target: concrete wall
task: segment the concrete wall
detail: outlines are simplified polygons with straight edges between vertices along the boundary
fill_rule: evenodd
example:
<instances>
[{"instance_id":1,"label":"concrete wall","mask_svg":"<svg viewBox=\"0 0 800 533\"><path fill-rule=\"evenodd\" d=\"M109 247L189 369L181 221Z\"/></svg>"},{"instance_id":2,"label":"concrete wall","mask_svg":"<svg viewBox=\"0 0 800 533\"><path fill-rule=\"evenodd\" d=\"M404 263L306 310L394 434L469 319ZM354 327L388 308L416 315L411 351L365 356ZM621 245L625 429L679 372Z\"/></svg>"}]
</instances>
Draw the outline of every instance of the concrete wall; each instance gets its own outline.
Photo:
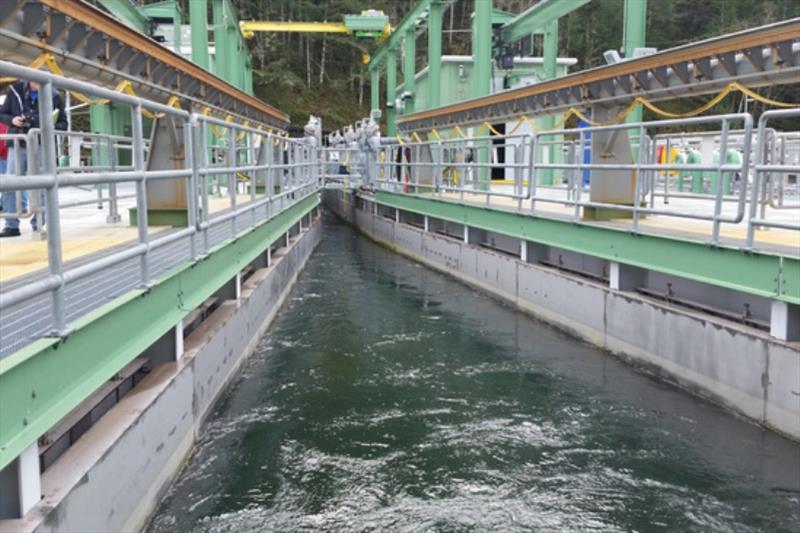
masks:
<instances>
[{"instance_id":1,"label":"concrete wall","mask_svg":"<svg viewBox=\"0 0 800 533\"><path fill-rule=\"evenodd\" d=\"M494 294L539 318L546 320L698 394L708 398L790 438L800 441L800 352L796 343L786 343L770 337L767 333L710 315L681 308L631 292L611 289L608 285L538 264L524 262L518 257L465 243L459 239L433 233L368 212L352 210L354 202L344 203L340 191L328 191L322 196L325 203L371 238L393 250Z\"/></svg>"},{"instance_id":2,"label":"concrete wall","mask_svg":"<svg viewBox=\"0 0 800 533\"><path fill-rule=\"evenodd\" d=\"M143 527L190 452L201 425L219 395L252 351L287 296L300 271L320 239L320 223L319 218L292 240L289 248L281 248L272 254L272 266L258 270L242 284L241 299L226 301L205 321L184 340L184 355L176 362L159 365L64 454L42 477L43 499L24 519L0 523L1 531L75 531L86 532L137 531Z\"/></svg>"}]
</instances>

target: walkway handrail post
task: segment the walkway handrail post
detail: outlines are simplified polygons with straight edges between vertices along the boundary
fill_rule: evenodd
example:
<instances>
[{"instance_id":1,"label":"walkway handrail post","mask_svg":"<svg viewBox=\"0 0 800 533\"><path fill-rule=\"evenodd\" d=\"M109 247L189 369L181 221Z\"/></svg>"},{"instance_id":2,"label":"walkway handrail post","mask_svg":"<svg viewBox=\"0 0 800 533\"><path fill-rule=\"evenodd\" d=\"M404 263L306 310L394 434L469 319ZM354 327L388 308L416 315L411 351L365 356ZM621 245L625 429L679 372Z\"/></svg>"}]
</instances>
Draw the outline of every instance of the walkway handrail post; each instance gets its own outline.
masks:
<instances>
[{"instance_id":1,"label":"walkway handrail post","mask_svg":"<svg viewBox=\"0 0 800 533\"><path fill-rule=\"evenodd\" d=\"M137 174L136 183L137 225L139 242L146 247L144 253L140 256L141 284L145 288L150 284L148 233L147 208L146 178L145 173L143 124L142 113L143 107L138 103L131 107L132 114L133 156L134 170Z\"/></svg>"},{"instance_id":2,"label":"walkway handrail post","mask_svg":"<svg viewBox=\"0 0 800 533\"><path fill-rule=\"evenodd\" d=\"M48 225L47 234L48 262L50 274L58 279L59 283L52 291L53 323L54 335L64 337L67 333L63 270L61 240L61 230L58 200L58 183L55 138L55 127L53 117L53 84L49 80L41 85L41 96L39 103L42 151L41 158L43 174L53 177L53 182L46 190L46 213ZM40 224L44 221L39 220Z\"/></svg>"}]
</instances>

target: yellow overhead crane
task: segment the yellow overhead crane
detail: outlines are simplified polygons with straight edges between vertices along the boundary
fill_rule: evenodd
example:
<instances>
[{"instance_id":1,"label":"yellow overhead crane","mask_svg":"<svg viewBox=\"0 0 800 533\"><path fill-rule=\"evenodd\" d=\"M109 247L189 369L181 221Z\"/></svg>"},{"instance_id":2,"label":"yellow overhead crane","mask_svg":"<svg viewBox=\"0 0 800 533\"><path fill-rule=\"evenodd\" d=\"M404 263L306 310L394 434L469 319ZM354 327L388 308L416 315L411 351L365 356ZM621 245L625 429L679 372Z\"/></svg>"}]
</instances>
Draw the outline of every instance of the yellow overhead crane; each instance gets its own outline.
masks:
<instances>
[{"instance_id":1,"label":"yellow overhead crane","mask_svg":"<svg viewBox=\"0 0 800 533\"><path fill-rule=\"evenodd\" d=\"M358 15L344 15L344 22L297 22L275 21L239 21L240 29L244 38L252 38L256 32L286 32L309 33L335 33L352 35L359 39L378 39L387 38L392 32L392 27L388 20L388 16L381 11L375 10L367 10ZM365 63L369 63L369 56L365 53L363 58Z\"/></svg>"}]
</instances>

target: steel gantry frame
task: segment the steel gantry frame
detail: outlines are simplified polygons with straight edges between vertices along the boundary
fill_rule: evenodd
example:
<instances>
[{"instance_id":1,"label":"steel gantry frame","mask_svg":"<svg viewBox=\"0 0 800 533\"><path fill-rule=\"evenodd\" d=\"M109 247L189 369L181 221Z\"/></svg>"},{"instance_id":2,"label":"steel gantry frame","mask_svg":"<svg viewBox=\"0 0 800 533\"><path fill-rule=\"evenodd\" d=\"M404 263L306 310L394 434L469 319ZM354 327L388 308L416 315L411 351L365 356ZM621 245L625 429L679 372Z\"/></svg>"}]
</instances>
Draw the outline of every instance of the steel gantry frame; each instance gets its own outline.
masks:
<instances>
[{"instance_id":1,"label":"steel gantry frame","mask_svg":"<svg viewBox=\"0 0 800 533\"><path fill-rule=\"evenodd\" d=\"M415 60L416 48L412 41L415 41L417 34L427 28L428 38L427 60L429 71L429 105L438 106L441 98L441 27L444 10L457 0L421 0L403 19L371 58L368 66L371 83L371 109L375 110L380 109L380 74L384 64L386 68L386 132L390 137L396 133L395 122L397 112L396 93L397 54L404 45L406 54L413 57L404 61L404 82L412 100L414 96L408 87L414 87L415 68L409 68L409 64Z\"/></svg>"},{"instance_id":2,"label":"steel gantry frame","mask_svg":"<svg viewBox=\"0 0 800 533\"><path fill-rule=\"evenodd\" d=\"M456 0L421 0L403 20L370 61L369 68L372 88L371 97L371 109L380 109L380 71L385 64L387 72L386 103L387 135L394 136L398 111L396 103L397 92L388 82L389 76L395 76L396 62L392 63L390 57L402 49L404 59L403 64L404 110L406 114L413 113L416 88L415 77L415 40L418 32L427 30L428 44L427 54L428 76L428 93L426 97L427 108L439 108L441 101L442 15ZM511 20L497 30L496 35L503 43L511 43L535 33L544 33L545 77L550 79L555 77L559 18L589 2L591 0L543 0ZM473 32L472 44L473 62L472 96L479 97L491 93L492 62L495 32L492 26L493 0L481 0L475 3L472 28ZM626 2L644 2L647 0L626 0Z\"/></svg>"},{"instance_id":3,"label":"steel gantry frame","mask_svg":"<svg viewBox=\"0 0 800 533\"><path fill-rule=\"evenodd\" d=\"M590 69L533 85L403 116L397 120L400 129L408 132L477 124L487 121L497 122L525 115L545 115L565 111L573 107L628 105L635 96L644 96L652 100L661 100L719 92L735 80L751 88L797 82L800 78L800 18L784 21L674 48L643 57L626 60L616 64Z\"/></svg>"}]
</instances>

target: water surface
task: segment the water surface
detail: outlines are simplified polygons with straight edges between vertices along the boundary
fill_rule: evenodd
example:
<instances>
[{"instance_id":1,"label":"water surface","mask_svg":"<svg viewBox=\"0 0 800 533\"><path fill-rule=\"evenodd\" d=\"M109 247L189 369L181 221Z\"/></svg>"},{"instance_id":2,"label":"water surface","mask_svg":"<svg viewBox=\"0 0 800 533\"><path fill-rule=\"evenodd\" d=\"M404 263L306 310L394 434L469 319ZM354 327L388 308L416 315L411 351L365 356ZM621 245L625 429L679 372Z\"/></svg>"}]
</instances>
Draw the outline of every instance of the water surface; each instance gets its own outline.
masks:
<instances>
[{"instance_id":1,"label":"water surface","mask_svg":"<svg viewBox=\"0 0 800 533\"><path fill-rule=\"evenodd\" d=\"M418 531L638 530L643 531L800 531L800 447L630 368L609 355L452 280L380 248L328 216L322 241L276 320L203 429L195 452L159 507L150 531L246 532L267 530Z\"/></svg>"}]
</instances>

